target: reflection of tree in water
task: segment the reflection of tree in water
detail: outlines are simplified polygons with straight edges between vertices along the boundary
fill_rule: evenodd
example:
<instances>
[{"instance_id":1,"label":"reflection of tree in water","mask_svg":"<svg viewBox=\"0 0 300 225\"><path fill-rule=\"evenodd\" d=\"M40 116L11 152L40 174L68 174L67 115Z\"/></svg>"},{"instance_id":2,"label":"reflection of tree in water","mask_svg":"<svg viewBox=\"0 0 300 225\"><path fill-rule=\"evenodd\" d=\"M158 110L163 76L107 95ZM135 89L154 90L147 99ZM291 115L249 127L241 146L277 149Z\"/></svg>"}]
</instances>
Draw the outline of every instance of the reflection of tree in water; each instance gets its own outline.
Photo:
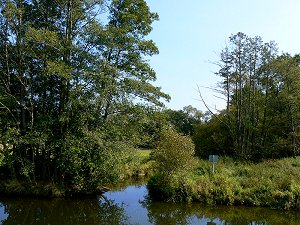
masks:
<instances>
[{"instance_id":1,"label":"reflection of tree in water","mask_svg":"<svg viewBox=\"0 0 300 225\"><path fill-rule=\"evenodd\" d=\"M101 200L99 202L98 198L87 198L89 199L65 200L60 199L50 200L34 200L30 199L16 200L1 200L5 208L5 212L9 215L7 219L2 222L2 225L11 225L15 224L26 225L54 225L58 224L69 225L67 224L76 225L110 225L128 224L128 218L124 212L124 208L111 202Z\"/></svg>"},{"instance_id":2,"label":"reflection of tree in water","mask_svg":"<svg viewBox=\"0 0 300 225\"><path fill-rule=\"evenodd\" d=\"M300 213L293 211L285 211L273 210L268 208L254 207L232 207L221 206L217 207L206 207L202 211L208 218L217 217L224 221L228 221L224 224L229 225L270 225L268 224L277 225L287 225L285 224L294 225L299 225L300 217Z\"/></svg>"},{"instance_id":3,"label":"reflection of tree in water","mask_svg":"<svg viewBox=\"0 0 300 225\"><path fill-rule=\"evenodd\" d=\"M181 207L177 204L160 203L156 202L150 203L145 201L144 203L143 201L143 205L147 207L149 220L152 224L161 225L173 225L177 224L184 225L189 224L189 215L190 217L189 210L190 212L189 207Z\"/></svg>"},{"instance_id":4,"label":"reflection of tree in water","mask_svg":"<svg viewBox=\"0 0 300 225\"><path fill-rule=\"evenodd\" d=\"M58 224L69 225L109 225L130 224L129 219L132 215L127 215L122 204L117 205L111 201L95 198L84 199L57 199L51 200L15 199L17 200L9 199L0 200L0 207L3 206L8 215L7 219L2 222L2 225L13 225L17 224L24 225L54 225ZM149 222L158 225L177 225L198 224L201 220L201 224L212 225L268 225L270 224L275 225L299 225L300 217L300 212L290 211L280 211L263 208L237 207L225 207L227 206L217 207L202 206L199 204L176 204L157 202L153 202L146 200L141 203L141 207L147 208Z\"/></svg>"},{"instance_id":5,"label":"reflection of tree in water","mask_svg":"<svg viewBox=\"0 0 300 225\"><path fill-rule=\"evenodd\" d=\"M152 224L163 225L173 225L178 224L182 225L193 224L197 224L197 221L206 222L207 225L220 225L218 224L227 225L270 225L268 224L277 225L299 225L300 217L300 213L293 211L286 211L286 212L264 208L246 207L210 206L205 206L198 204L178 204L155 202L147 201L142 202L143 207L147 207L149 220Z\"/></svg>"}]
</instances>

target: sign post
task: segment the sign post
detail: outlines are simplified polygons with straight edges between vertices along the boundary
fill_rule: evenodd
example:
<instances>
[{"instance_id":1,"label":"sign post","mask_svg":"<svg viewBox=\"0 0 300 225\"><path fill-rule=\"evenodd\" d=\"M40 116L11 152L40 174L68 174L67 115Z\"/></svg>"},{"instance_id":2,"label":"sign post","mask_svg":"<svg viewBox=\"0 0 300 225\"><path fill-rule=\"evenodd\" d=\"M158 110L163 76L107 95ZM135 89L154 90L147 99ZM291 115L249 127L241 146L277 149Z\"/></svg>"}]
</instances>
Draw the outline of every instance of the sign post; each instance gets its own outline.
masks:
<instances>
[{"instance_id":1,"label":"sign post","mask_svg":"<svg viewBox=\"0 0 300 225\"><path fill-rule=\"evenodd\" d=\"M215 165L214 167L215 162L217 162L219 157L217 156L219 155L209 155L209 161L212 162L212 172L214 175Z\"/></svg>"}]
</instances>

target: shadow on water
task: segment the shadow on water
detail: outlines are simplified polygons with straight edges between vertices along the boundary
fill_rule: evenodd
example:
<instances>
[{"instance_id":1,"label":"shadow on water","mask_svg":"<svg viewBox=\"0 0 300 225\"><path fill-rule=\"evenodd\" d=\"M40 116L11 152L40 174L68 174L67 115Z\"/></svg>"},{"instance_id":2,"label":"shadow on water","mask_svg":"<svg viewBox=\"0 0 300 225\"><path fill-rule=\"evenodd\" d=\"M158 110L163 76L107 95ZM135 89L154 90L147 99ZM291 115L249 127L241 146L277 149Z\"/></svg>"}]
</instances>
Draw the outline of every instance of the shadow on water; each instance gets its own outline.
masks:
<instances>
[{"instance_id":1,"label":"shadow on water","mask_svg":"<svg viewBox=\"0 0 300 225\"><path fill-rule=\"evenodd\" d=\"M38 225L42 224L49 225L54 225L58 224L71 225L99 225L103 224L107 225L128 224L140 224L145 225L149 224L164 225L173 225L177 224L184 225L191 224L214 225L281 225L285 224L296 225L300 224L300 213L292 211L281 211L262 208L234 207L210 207L197 204L177 204L157 202L153 202L147 198L147 190L144 184L137 183L118 187L118 189L109 192L104 195L105 198L100 197L76 199L57 199L51 200L31 199L27 198L23 199L0 199L0 225L7 225L17 224L24 225Z\"/></svg>"}]
</instances>

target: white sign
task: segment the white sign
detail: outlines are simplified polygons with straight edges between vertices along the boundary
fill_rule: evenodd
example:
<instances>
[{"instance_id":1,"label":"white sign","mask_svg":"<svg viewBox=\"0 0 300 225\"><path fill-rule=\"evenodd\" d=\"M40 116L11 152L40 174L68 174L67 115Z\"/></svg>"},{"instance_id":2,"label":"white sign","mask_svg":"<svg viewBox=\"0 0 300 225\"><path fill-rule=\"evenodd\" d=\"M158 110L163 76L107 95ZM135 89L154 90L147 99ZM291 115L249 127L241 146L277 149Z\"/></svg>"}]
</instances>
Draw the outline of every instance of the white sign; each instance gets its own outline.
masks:
<instances>
[{"instance_id":1,"label":"white sign","mask_svg":"<svg viewBox=\"0 0 300 225\"><path fill-rule=\"evenodd\" d=\"M215 170L214 163L218 161L218 155L209 155L209 161L212 162L212 172L214 175Z\"/></svg>"},{"instance_id":2,"label":"white sign","mask_svg":"<svg viewBox=\"0 0 300 225\"><path fill-rule=\"evenodd\" d=\"M217 162L219 157L217 156L219 155L209 155L209 161L215 163L213 162Z\"/></svg>"}]
</instances>

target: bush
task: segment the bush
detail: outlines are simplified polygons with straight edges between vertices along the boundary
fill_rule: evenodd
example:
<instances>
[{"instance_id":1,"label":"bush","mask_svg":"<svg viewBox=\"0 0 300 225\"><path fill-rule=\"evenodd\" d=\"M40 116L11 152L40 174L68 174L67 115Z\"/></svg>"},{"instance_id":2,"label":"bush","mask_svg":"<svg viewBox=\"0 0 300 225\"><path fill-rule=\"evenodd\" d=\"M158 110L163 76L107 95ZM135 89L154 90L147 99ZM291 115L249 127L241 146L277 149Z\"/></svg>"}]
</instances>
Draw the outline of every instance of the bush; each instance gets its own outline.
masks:
<instances>
[{"instance_id":1,"label":"bush","mask_svg":"<svg viewBox=\"0 0 300 225\"><path fill-rule=\"evenodd\" d=\"M156 162L155 175L151 177L148 183L148 187L150 195L156 199L172 201L192 201L192 185L191 184L192 180L189 175L195 164L194 151L194 145L191 140L188 136L184 136L178 133L174 129L170 128L164 131L160 142L156 151L154 152L153 157Z\"/></svg>"},{"instance_id":2,"label":"bush","mask_svg":"<svg viewBox=\"0 0 300 225\"><path fill-rule=\"evenodd\" d=\"M195 164L194 153L194 145L192 141L188 136L184 136L178 133L174 129L170 128L162 132L162 137L157 149L154 153L154 159L157 164L156 168L158 173L162 173L168 175L180 173L185 173L191 170Z\"/></svg>"}]
</instances>

